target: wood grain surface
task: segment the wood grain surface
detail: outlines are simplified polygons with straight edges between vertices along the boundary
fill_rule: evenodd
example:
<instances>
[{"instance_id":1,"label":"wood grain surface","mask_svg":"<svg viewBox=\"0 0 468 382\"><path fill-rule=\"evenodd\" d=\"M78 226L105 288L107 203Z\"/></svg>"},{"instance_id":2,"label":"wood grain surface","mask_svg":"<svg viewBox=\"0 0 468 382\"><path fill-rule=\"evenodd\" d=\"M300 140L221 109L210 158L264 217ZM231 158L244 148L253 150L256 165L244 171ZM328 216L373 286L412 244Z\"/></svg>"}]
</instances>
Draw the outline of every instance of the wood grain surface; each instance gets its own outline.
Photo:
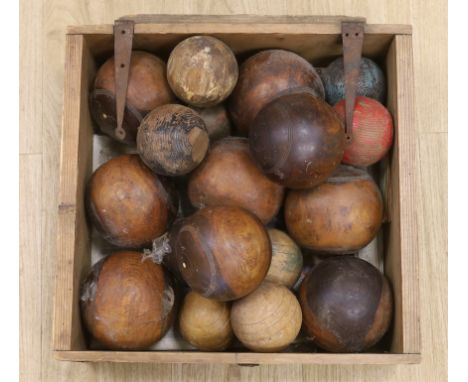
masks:
<instances>
[{"instance_id":1,"label":"wood grain surface","mask_svg":"<svg viewBox=\"0 0 468 382\"><path fill-rule=\"evenodd\" d=\"M408 381L443 381L447 379L447 53L447 6L445 1L399 0L377 2L369 0L351 0L336 2L325 0L270 0L234 1L196 0L154 2L146 0L122 1L102 0L98 1L22 0L20 4L20 296L21 325L20 336L20 373L22 381L200 381ZM66 29L68 25L110 24L120 16L139 13L172 14L340 15L367 17L368 23L413 24L413 35L417 146L418 167L415 176L417 184L417 222L419 241L422 342L422 363L418 365L380 366L350 365L345 366L301 365L245 367L220 365L175 365L153 364L72 363L53 359L51 349L51 329L56 255L58 180Z\"/></svg>"}]
</instances>

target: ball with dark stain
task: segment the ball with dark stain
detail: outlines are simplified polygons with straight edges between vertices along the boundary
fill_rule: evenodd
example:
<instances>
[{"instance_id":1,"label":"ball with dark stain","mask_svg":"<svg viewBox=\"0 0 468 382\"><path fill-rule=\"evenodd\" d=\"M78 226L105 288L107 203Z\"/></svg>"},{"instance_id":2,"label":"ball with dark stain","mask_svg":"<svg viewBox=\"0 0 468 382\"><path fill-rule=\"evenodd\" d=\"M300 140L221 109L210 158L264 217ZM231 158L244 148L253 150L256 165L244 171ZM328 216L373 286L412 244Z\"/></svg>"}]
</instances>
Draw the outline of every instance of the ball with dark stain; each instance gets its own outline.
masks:
<instances>
[{"instance_id":1,"label":"ball with dark stain","mask_svg":"<svg viewBox=\"0 0 468 382\"><path fill-rule=\"evenodd\" d=\"M259 111L282 91L294 89L300 87L308 87L319 98L324 98L324 90L322 82L318 74L310 63L300 56L292 52L278 49L273 49L260 52L252 56L243 63L240 68L239 80L230 98L229 109L234 124L239 132L244 135L248 135L251 124Z\"/></svg>"},{"instance_id":2,"label":"ball with dark stain","mask_svg":"<svg viewBox=\"0 0 468 382\"><path fill-rule=\"evenodd\" d=\"M112 159L105 163L96 170L89 181L87 191L87 208L89 216L97 229L107 241L117 246L125 248L139 248L151 244L152 240L165 233L177 212L178 199L177 194L172 184L169 180L155 174L146 166L137 155L122 155Z\"/></svg>"},{"instance_id":3,"label":"ball with dark stain","mask_svg":"<svg viewBox=\"0 0 468 382\"><path fill-rule=\"evenodd\" d=\"M230 320L230 304L228 303L206 298L196 292L190 291L185 297L180 310L179 317L179 327L182 337L192 345L198 349L206 351L217 351L224 350L231 342L233 338L233 333Z\"/></svg>"},{"instance_id":4,"label":"ball with dark stain","mask_svg":"<svg viewBox=\"0 0 468 382\"><path fill-rule=\"evenodd\" d=\"M208 107L216 105L226 99L233 90L238 78L238 65L233 52L225 43L211 36L192 36L179 43L171 53L168 62L167 75L170 86L178 98L191 105L201 107Z\"/></svg>"},{"instance_id":5,"label":"ball with dark stain","mask_svg":"<svg viewBox=\"0 0 468 382\"><path fill-rule=\"evenodd\" d=\"M166 64L156 56L142 51L134 51L131 56L126 101L123 124L123 133L116 133L117 121L116 115L115 84L115 64L114 57L110 58L99 68L90 97L90 109L94 120L102 132L119 141L129 144L134 144L139 124L147 113L157 107L175 101L175 97L166 79Z\"/></svg>"},{"instance_id":6,"label":"ball with dark stain","mask_svg":"<svg viewBox=\"0 0 468 382\"><path fill-rule=\"evenodd\" d=\"M328 351L335 352L359 352L367 349L376 344L383 336L388 329L392 318L393 304L391 288L385 276L380 273L378 269L361 259L349 256L333 257L319 263L307 276L301 285L299 298L302 310L304 325L308 333L317 345Z\"/></svg>"},{"instance_id":7,"label":"ball with dark stain","mask_svg":"<svg viewBox=\"0 0 468 382\"><path fill-rule=\"evenodd\" d=\"M167 256L175 256L181 276L191 288L205 297L221 301L225 301L238 299L252 292L263 280L268 270L271 259L271 245L267 232L257 217L243 209L236 207L220 206L216 207L206 207L198 211L193 215L185 219L183 224L178 225L171 232L174 253Z\"/></svg>"},{"instance_id":8,"label":"ball with dark stain","mask_svg":"<svg viewBox=\"0 0 468 382\"><path fill-rule=\"evenodd\" d=\"M131 350L144 349L155 343L166 333L173 321L174 317L175 294L169 278L167 276L163 267L149 260L143 261L141 252L116 252L103 259L94 265L89 275L85 280L81 289L81 310L84 323L90 334L100 343L109 349L120 350Z\"/></svg>"},{"instance_id":9,"label":"ball with dark stain","mask_svg":"<svg viewBox=\"0 0 468 382\"><path fill-rule=\"evenodd\" d=\"M375 100L367 97L357 96L355 104L351 131L352 141L347 141L342 162L350 165L364 167L370 166L376 163L382 159L391 147L393 139L393 125L392 118L388 110L382 104ZM345 120L345 99L337 103L334 108L344 122Z\"/></svg>"},{"instance_id":10,"label":"ball with dark stain","mask_svg":"<svg viewBox=\"0 0 468 382\"><path fill-rule=\"evenodd\" d=\"M144 118L140 126L137 137L137 150L145 164L158 174L170 176L180 176L188 173L198 166L205 156L209 145L209 137L203 120L195 111L185 106L174 104L168 104L155 109Z\"/></svg>"},{"instance_id":11,"label":"ball with dark stain","mask_svg":"<svg viewBox=\"0 0 468 382\"><path fill-rule=\"evenodd\" d=\"M188 193L191 203L198 208L221 205L242 207L253 213L266 225L278 212L283 200L284 190L282 186L274 182L264 175L251 156L247 139L239 137L229 137L215 143L210 149L204 161L190 176L188 187Z\"/></svg>"},{"instance_id":12,"label":"ball with dark stain","mask_svg":"<svg viewBox=\"0 0 468 382\"><path fill-rule=\"evenodd\" d=\"M252 155L265 174L278 183L293 189L305 189L314 187L330 176L342 160L345 140L343 125L333 108L320 99L314 96L312 92L306 91L297 92L293 91L278 97L265 106L258 114L251 127L249 139Z\"/></svg>"},{"instance_id":13,"label":"ball with dark stain","mask_svg":"<svg viewBox=\"0 0 468 382\"><path fill-rule=\"evenodd\" d=\"M228 115L227 110L223 103L222 104L207 108L193 108L201 117L204 121L211 143L223 138L229 136L231 132L231 124Z\"/></svg>"},{"instance_id":14,"label":"ball with dark stain","mask_svg":"<svg viewBox=\"0 0 468 382\"><path fill-rule=\"evenodd\" d=\"M377 234L383 220L383 204L381 194L376 184L365 170L347 166L341 165L332 177L328 178L326 182L310 190L290 191L285 201L285 217L287 229L292 238L301 246L319 252L339 254L353 253L367 245Z\"/></svg>"},{"instance_id":15,"label":"ball with dark stain","mask_svg":"<svg viewBox=\"0 0 468 382\"><path fill-rule=\"evenodd\" d=\"M382 103L385 101L386 93L386 82L384 73L376 63L370 59L364 57L361 58L360 73L357 85L357 95L364 96L375 99ZM320 71L320 75L322 79L325 90L327 102L334 106L340 100L345 98L345 83L343 59L344 58L340 57L336 59L325 68Z\"/></svg>"}]
</instances>

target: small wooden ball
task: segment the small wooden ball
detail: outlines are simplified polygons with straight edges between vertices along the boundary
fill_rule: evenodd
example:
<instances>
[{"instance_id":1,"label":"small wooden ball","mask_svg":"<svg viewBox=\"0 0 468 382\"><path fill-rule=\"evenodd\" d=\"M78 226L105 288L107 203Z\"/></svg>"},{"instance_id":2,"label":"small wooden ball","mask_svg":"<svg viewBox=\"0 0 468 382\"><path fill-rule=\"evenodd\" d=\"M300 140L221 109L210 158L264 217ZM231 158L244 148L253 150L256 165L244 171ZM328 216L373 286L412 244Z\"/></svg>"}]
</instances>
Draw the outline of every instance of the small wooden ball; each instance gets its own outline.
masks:
<instances>
[{"instance_id":1,"label":"small wooden ball","mask_svg":"<svg viewBox=\"0 0 468 382\"><path fill-rule=\"evenodd\" d=\"M172 51L169 58L167 72L169 83L176 96L192 106L205 107L214 106L227 98L232 91L238 79L238 67L236 59L231 49L220 40L210 36L193 36L182 41Z\"/></svg>"},{"instance_id":2,"label":"small wooden ball","mask_svg":"<svg viewBox=\"0 0 468 382\"><path fill-rule=\"evenodd\" d=\"M146 116L141 123L137 136L137 148L141 158L153 171L161 175L174 176L185 175L198 166L205 156L209 145L209 137L203 120L196 112L189 108L178 104L168 104L155 109Z\"/></svg>"},{"instance_id":3,"label":"small wooden ball","mask_svg":"<svg viewBox=\"0 0 468 382\"><path fill-rule=\"evenodd\" d=\"M386 91L386 82L384 73L376 63L370 59L364 57L361 58L360 71L357 87L357 95L364 96L375 99L382 103L385 101ZM320 75L324 85L327 102L334 106L340 100L345 98L345 81L343 59L344 58L340 57L336 59L325 68L320 71Z\"/></svg>"},{"instance_id":4,"label":"small wooden ball","mask_svg":"<svg viewBox=\"0 0 468 382\"><path fill-rule=\"evenodd\" d=\"M151 244L152 240L165 233L177 212L178 200L176 191L170 181L153 173L141 160L137 155L121 155L106 162L95 171L88 184L87 199L88 214L97 229L106 240L116 246L127 248L138 248Z\"/></svg>"},{"instance_id":5,"label":"small wooden ball","mask_svg":"<svg viewBox=\"0 0 468 382\"><path fill-rule=\"evenodd\" d=\"M252 155L265 174L278 183L293 189L304 189L311 188L321 183L330 176L342 160L345 141L343 125L333 108L320 99L316 97L309 91L296 92L292 92L278 97L262 108L258 114L251 127L249 139Z\"/></svg>"},{"instance_id":6,"label":"small wooden ball","mask_svg":"<svg viewBox=\"0 0 468 382\"><path fill-rule=\"evenodd\" d=\"M195 291L206 297L221 301L235 300L244 296L253 291L263 280L268 270L271 259L271 246L267 232L259 220L254 215L243 209L236 207L218 206L203 208L184 220L183 224L177 225L171 232L174 252L168 256L175 256L180 273L187 284Z\"/></svg>"},{"instance_id":7,"label":"small wooden ball","mask_svg":"<svg viewBox=\"0 0 468 382\"><path fill-rule=\"evenodd\" d=\"M324 90L322 81L312 65L299 55L289 51L277 49L271 49L257 53L246 60L240 67L239 80L230 98L229 109L234 125L241 134L248 135L251 124L259 111L282 91L294 89L300 87L308 87L319 98L324 98Z\"/></svg>"},{"instance_id":8,"label":"small wooden ball","mask_svg":"<svg viewBox=\"0 0 468 382\"><path fill-rule=\"evenodd\" d=\"M366 246L376 235L381 225L383 216L383 203L381 194L377 186L368 173L364 170L348 166L341 165L336 173L324 183L310 190L290 191L285 201L285 219L288 232L300 246L316 251L335 254L352 253Z\"/></svg>"},{"instance_id":9,"label":"small wooden ball","mask_svg":"<svg viewBox=\"0 0 468 382\"><path fill-rule=\"evenodd\" d=\"M283 200L284 190L282 186L274 182L262 173L251 156L247 138L229 137L216 142L211 148L204 161L190 176L188 187L188 193L191 203L198 208L221 205L242 207L256 215L266 225L278 212Z\"/></svg>"},{"instance_id":10,"label":"small wooden ball","mask_svg":"<svg viewBox=\"0 0 468 382\"><path fill-rule=\"evenodd\" d=\"M352 140L345 145L344 155L342 162L348 164L362 167L366 167L376 163L382 159L391 147L393 139L393 125L392 118L388 110L382 104L375 100L367 97L357 96L353 116L353 121L351 130ZM345 99L337 103L334 108L343 121L345 121Z\"/></svg>"},{"instance_id":11,"label":"small wooden ball","mask_svg":"<svg viewBox=\"0 0 468 382\"><path fill-rule=\"evenodd\" d=\"M213 142L223 138L229 136L231 132L231 125L226 108L223 104L222 104L207 108L193 108L201 117L204 121L211 142Z\"/></svg>"},{"instance_id":12,"label":"small wooden ball","mask_svg":"<svg viewBox=\"0 0 468 382\"><path fill-rule=\"evenodd\" d=\"M114 56L107 60L98 70L90 98L90 109L94 120L102 132L119 141L129 144L134 144L139 124L145 115L154 108L175 101L175 97L166 79L166 64L156 56L142 51L133 51L130 65L126 101L123 124L123 134L116 133L117 121L116 115L115 84Z\"/></svg>"},{"instance_id":13,"label":"small wooden ball","mask_svg":"<svg viewBox=\"0 0 468 382\"><path fill-rule=\"evenodd\" d=\"M301 272L303 264L303 257L300 249L294 241L285 233L277 229L269 229L268 232L272 246L272 258L270 267L266 276L265 280L269 281L292 288L299 276Z\"/></svg>"},{"instance_id":14,"label":"small wooden ball","mask_svg":"<svg viewBox=\"0 0 468 382\"><path fill-rule=\"evenodd\" d=\"M198 349L206 351L217 351L224 350L231 342L233 338L233 333L230 321L230 306L225 302L221 302L206 298L195 292L191 291L186 295L181 308L179 316L179 326L182 337L192 345Z\"/></svg>"},{"instance_id":15,"label":"small wooden ball","mask_svg":"<svg viewBox=\"0 0 468 382\"><path fill-rule=\"evenodd\" d=\"M276 352L284 349L294 341L300 330L302 322L302 316L300 304L292 292L284 286L265 281L253 292L247 296L233 303L231 311L231 323L235 335L248 349L258 352Z\"/></svg>"},{"instance_id":16,"label":"small wooden ball","mask_svg":"<svg viewBox=\"0 0 468 382\"><path fill-rule=\"evenodd\" d=\"M82 286L81 293L81 309L84 323L91 335L99 342L110 349L133 350L146 348L158 341L165 334L172 323L174 316L175 294L170 281L164 271L163 267L149 260L143 261L141 252L127 252L114 253L95 264Z\"/></svg>"},{"instance_id":17,"label":"small wooden ball","mask_svg":"<svg viewBox=\"0 0 468 382\"><path fill-rule=\"evenodd\" d=\"M358 352L369 348L377 343L383 336L388 329L392 318L393 305L391 289L387 280L375 267L363 260L350 256L330 257L321 262L307 275L300 288L300 302L304 319L304 325L309 335L314 338L314 342L323 349L333 352Z\"/></svg>"}]
</instances>

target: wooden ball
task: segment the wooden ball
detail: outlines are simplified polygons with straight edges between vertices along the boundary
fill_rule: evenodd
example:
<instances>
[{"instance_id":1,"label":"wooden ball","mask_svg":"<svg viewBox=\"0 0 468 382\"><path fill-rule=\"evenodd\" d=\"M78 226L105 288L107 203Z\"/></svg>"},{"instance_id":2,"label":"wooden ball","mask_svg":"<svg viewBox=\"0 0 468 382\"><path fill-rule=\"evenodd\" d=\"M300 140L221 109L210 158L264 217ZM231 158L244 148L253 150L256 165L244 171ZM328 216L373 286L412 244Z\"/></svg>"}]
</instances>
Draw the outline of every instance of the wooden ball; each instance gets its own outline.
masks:
<instances>
[{"instance_id":1,"label":"wooden ball","mask_svg":"<svg viewBox=\"0 0 468 382\"><path fill-rule=\"evenodd\" d=\"M292 288L299 276L301 272L303 264L303 257L300 249L294 241L284 232L276 229L269 229L268 232L272 246L272 258L270 267L266 276L265 280L269 281Z\"/></svg>"},{"instance_id":2,"label":"wooden ball","mask_svg":"<svg viewBox=\"0 0 468 382\"><path fill-rule=\"evenodd\" d=\"M344 130L341 121L331 106L315 96L309 91L293 92L278 97L268 104L260 111L252 124L249 139L252 155L265 174L275 181L289 188L296 189L302 189L311 188L321 183L330 176L342 160L345 140Z\"/></svg>"},{"instance_id":3,"label":"wooden ball","mask_svg":"<svg viewBox=\"0 0 468 382\"><path fill-rule=\"evenodd\" d=\"M129 144L134 144L139 124L145 115L154 108L175 101L175 97L166 79L166 64L156 56L142 51L133 51L130 65L124 118L122 127L123 135L116 134L117 121L116 114L114 56L107 60L98 70L90 98L90 109L94 120L102 132L119 141Z\"/></svg>"},{"instance_id":4,"label":"wooden ball","mask_svg":"<svg viewBox=\"0 0 468 382\"><path fill-rule=\"evenodd\" d=\"M308 333L317 345L326 350L333 352L357 352L365 350L374 345L383 337L391 322L393 306L391 289L387 280L375 267L363 260L348 256L330 258L321 262L307 275L300 288L300 302L304 319L304 325Z\"/></svg>"},{"instance_id":5,"label":"wooden ball","mask_svg":"<svg viewBox=\"0 0 468 382\"><path fill-rule=\"evenodd\" d=\"M239 80L230 98L229 109L234 125L241 134L247 135L254 119L259 111L282 91L289 90L300 87L308 87L317 97L324 98L324 90L322 81L312 65L299 55L289 51L277 49L273 49L260 52L252 56L241 65L239 75Z\"/></svg>"},{"instance_id":6,"label":"wooden ball","mask_svg":"<svg viewBox=\"0 0 468 382\"><path fill-rule=\"evenodd\" d=\"M231 131L231 126L226 107L222 104L207 108L193 108L201 117L205 123L206 128L211 142L221 139L230 135Z\"/></svg>"},{"instance_id":7,"label":"wooden ball","mask_svg":"<svg viewBox=\"0 0 468 382\"><path fill-rule=\"evenodd\" d=\"M221 302L206 298L195 292L191 291L186 295L181 308L179 316L179 326L181 334L185 340L198 349L206 351L218 351L223 350L229 345L233 338L233 333L230 321L230 306L225 302Z\"/></svg>"},{"instance_id":8,"label":"wooden ball","mask_svg":"<svg viewBox=\"0 0 468 382\"><path fill-rule=\"evenodd\" d=\"M263 280L269 267L271 259L271 246L267 232L259 220L254 215L243 209L236 207L218 206L203 208L184 220L184 224L177 225L171 233L174 243L173 247L174 253L168 256L175 255L179 270L187 284L195 291L206 297L221 301L235 300L244 296L253 291Z\"/></svg>"},{"instance_id":9,"label":"wooden ball","mask_svg":"<svg viewBox=\"0 0 468 382\"><path fill-rule=\"evenodd\" d=\"M129 252L114 253L95 264L82 286L81 293L81 307L84 323L90 333L96 340L110 349L134 350L146 348L158 341L167 331L172 323L174 316L175 294L169 279L162 267L149 260L143 261L141 252Z\"/></svg>"},{"instance_id":10,"label":"wooden ball","mask_svg":"<svg viewBox=\"0 0 468 382\"><path fill-rule=\"evenodd\" d=\"M247 139L238 137L228 137L214 144L202 164L191 174L188 186L188 193L191 203L198 208L221 205L242 207L256 215L266 225L279 211L283 198L284 190L282 186L272 181L262 173L251 156Z\"/></svg>"},{"instance_id":11,"label":"wooden ball","mask_svg":"<svg viewBox=\"0 0 468 382\"><path fill-rule=\"evenodd\" d=\"M352 140L346 144L342 162L348 164L362 167L366 167L376 163L382 159L391 147L393 139L393 124L391 115L385 107L377 101L368 97L358 96L356 100L353 117L353 121L351 130ZM345 121L345 99L337 103L334 108L343 121Z\"/></svg>"},{"instance_id":12,"label":"wooden ball","mask_svg":"<svg viewBox=\"0 0 468 382\"><path fill-rule=\"evenodd\" d=\"M285 217L287 229L292 238L302 247L321 252L341 254L346 253L352 253L366 246L376 235L382 222L383 214L383 204L380 192L376 184L365 170L342 165L337 172L324 183L310 190L292 191L287 195L285 206Z\"/></svg>"},{"instance_id":13,"label":"wooden ball","mask_svg":"<svg viewBox=\"0 0 468 382\"><path fill-rule=\"evenodd\" d=\"M294 341L300 330L302 322L302 316L300 304L292 292L284 286L265 281L256 290L247 296L233 303L231 311L231 321L233 330L236 337L249 349L258 352L276 352L284 349Z\"/></svg>"},{"instance_id":14,"label":"wooden ball","mask_svg":"<svg viewBox=\"0 0 468 382\"><path fill-rule=\"evenodd\" d=\"M88 214L97 229L107 241L117 246L127 248L139 248L151 244L152 240L165 233L177 212L178 199L175 189L170 181L151 172L144 164L137 155L122 155L112 159L105 163L96 170L89 181L87 192L87 200Z\"/></svg>"},{"instance_id":15,"label":"wooden ball","mask_svg":"<svg viewBox=\"0 0 468 382\"><path fill-rule=\"evenodd\" d=\"M137 137L137 148L141 158L153 171L161 175L176 176L185 175L198 166L205 156L209 145L209 137L203 120L196 112L189 108L178 104L170 104L156 108L145 117L141 123Z\"/></svg>"},{"instance_id":16,"label":"wooden ball","mask_svg":"<svg viewBox=\"0 0 468 382\"><path fill-rule=\"evenodd\" d=\"M193 36L182 41L171 52L168 62L168 81L175 94L185 102L193 106L204 107L214 106L227 98L232 91L238 79L238 67L236 59L232 51L225 43L211 36Z\"/></svg>"},{"instance_id":17,"label":"wooden ball","mask_svg":"<svg viewBox=\"0 0 468 382\"><path fill-rule=\"evenodd\" d=\"M386 91L386 80L383 72L375 62L367 58L361 58L360 71L357 87L357 95L364 96L375 99L382 103L385 101ZM329 66L321 70L320 74L325 88L326 99L329 104L334 105L340 100L345 98L345 82L343 58L339 57L332 62Z\"/></svg>"}]
</instances>

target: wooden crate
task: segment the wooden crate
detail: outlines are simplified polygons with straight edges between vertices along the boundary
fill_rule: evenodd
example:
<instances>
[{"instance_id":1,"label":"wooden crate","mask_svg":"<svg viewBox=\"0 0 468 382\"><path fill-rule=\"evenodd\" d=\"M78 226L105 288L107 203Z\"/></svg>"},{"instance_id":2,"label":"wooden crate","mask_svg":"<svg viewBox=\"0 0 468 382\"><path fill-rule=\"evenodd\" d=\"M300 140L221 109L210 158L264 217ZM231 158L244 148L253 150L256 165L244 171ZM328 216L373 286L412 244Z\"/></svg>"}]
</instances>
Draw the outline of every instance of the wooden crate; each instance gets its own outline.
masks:
<instances>
[{"instance_id":1,"label":"wooden crate","mask_svg":"<svg viewBox=\"0 0 468 382\"><path fill-rule=\"evenodd\" d=\"M415 128L414 121L412 44L411 27L406 25L366 25L363 55L376 59L385 67L388 84L387 105L394 118L395 126L394 146L383 166L382 181L388 220L386 227L385 272L393 284L395 308L390 351L383 353L340 354L322 353L278 353L226 352L218 353L191 351L92 351L87 349L80 320L79 303L79 285L90 266L91 251L90 232L85 218L84 199L85 184L91 173L93 131L88 105L88 94L98 65L113 52L113 25L70 27L67 36L60 183L57 263L53 349L57 359L75 361L92 361L182 363L223 363L246 364L279 363L330 364L403 364L420 362L419 284L418 277L418 252L415 213ZM174 16L136 17L134 48L152 51L165 58L178 42L193 34L210 34L227 43L240 58L266 48L282 48L292 50L319 66L342 54L340 17L274 17L252 16Z\"/></svg>"}]
</instances>

